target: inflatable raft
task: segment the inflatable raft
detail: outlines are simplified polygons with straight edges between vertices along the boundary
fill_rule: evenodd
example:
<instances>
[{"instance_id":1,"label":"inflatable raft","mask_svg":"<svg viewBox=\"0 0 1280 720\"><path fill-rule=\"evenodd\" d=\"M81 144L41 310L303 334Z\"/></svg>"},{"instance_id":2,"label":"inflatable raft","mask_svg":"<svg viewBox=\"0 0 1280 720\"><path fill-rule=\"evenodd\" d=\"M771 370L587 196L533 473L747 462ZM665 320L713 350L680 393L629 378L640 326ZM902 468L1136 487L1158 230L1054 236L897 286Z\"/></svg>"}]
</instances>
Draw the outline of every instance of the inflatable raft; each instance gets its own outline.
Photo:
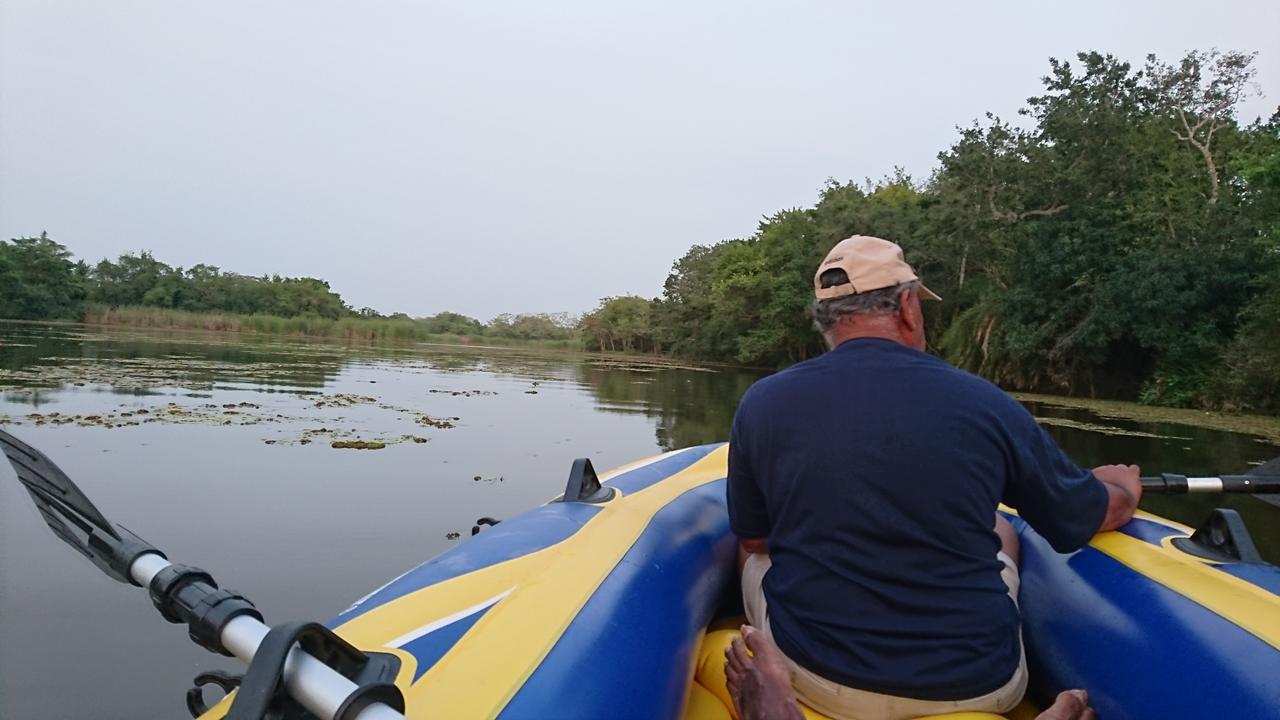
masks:
<instances>
[{"instance_id":1,"label":"inflatable raft","mask_svg":"<svg viewBox=\"0 0 1280 720\"><path fill-rule=\"evenodd\" d=\"M723 649L733 631L713 631L740 611L734 566L736 542L729 529L725 501L726 448L712 444L669 453L605 473L602 486L586 461L577 462L564 497L489 528L358 600L329 624L338 634L363 650L392 654L401 661L395 678L411 718L678 718L706 720L732 717L723 686ZM1165 718L1280 718L1280 567L1236 560L1189 544L1190 528L1143 513L1118 532L1101 534L1077 554L1060 555L1010 512L1023 544L1021 604L1032 686L1029 698L1044 700L1064 688L1085 687L1100 717L1110 720ZM202 717L223 718L229 698ZM1036 711L1027 705L1011 717L1033 717ZM995 717L971 713L948 717Z\"/></svg>"}]
</instances>

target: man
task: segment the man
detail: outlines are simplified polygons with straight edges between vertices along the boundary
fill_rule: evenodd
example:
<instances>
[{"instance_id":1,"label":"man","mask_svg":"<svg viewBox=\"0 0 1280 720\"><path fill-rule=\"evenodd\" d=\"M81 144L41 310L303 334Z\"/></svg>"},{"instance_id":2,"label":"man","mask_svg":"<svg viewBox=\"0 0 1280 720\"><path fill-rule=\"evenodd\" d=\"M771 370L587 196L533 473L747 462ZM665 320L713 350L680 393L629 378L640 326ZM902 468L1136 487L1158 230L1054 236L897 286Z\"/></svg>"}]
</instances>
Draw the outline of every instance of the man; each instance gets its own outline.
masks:
<instances>
[{"instance_id":1,"label":"man","mask_svg":"<svg viewBox=\"0 0 1280 720\"><path fill-rule=\"evenodd\" d=\"M729 677L747 717L783 717L797 696L813 708L832 717L889 720L956 711L1005 712L1019 703L1027 683L1017 604L1017 535L994 511L1001 501L1011 506L1061 553L1077 550L1097 532L1119 527L1130 519L1141 493L1137 466L1106 466L1090 471L1075 466L1021 405L991 384L927 354L921 299L940 299L921 284L896 244L875 237L853 236L834 246L815 274L815 321L831 351L757 382L741 400L730 438L728 496L731 526L740 539L744 604L750 625L743 638L756 655L754 662L738 642L730 651ZM1082 703L1082 694L1066 693L1052 710ZM776 688L777 667L785 667L793 688ZM752 701L766 704L764 716L751 710Z\"/></svg>"}]
</instances>

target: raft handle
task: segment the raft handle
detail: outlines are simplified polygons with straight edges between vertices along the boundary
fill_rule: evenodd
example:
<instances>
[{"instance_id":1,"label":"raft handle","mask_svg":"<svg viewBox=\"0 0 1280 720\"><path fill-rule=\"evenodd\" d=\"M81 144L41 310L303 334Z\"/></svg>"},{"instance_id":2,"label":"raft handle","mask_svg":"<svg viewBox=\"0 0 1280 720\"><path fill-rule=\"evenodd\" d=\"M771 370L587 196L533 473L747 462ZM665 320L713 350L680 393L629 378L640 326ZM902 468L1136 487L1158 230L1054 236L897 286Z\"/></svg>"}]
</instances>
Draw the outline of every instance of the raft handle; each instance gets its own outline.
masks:
<instances>
[{"instance_id":1,"label":"raft handle","mask_svg":"<svg viewBox=\"0 0 1280 720\"><path fill-rule=\"evenodd\" d=\"M1184 552L1202 558L1219 562L1264 563L1241 516L1237 511L1225 508L1216 508L1190 537L1177 537L1172 540L1173 545Z\"/></svg>"},{"instance_id":2,"label":"raft handle","mask_svg":"<svg viewBox=\"0 0 1280 720\"><path fill-rule=\"evenodd\" d=\"M574 460L569 476L564 495L553 502L579 502L593 504L605 503L613 498L616 493L615 488L602 485L589 459L584 457Z\"/></svg>"}]
</instances>

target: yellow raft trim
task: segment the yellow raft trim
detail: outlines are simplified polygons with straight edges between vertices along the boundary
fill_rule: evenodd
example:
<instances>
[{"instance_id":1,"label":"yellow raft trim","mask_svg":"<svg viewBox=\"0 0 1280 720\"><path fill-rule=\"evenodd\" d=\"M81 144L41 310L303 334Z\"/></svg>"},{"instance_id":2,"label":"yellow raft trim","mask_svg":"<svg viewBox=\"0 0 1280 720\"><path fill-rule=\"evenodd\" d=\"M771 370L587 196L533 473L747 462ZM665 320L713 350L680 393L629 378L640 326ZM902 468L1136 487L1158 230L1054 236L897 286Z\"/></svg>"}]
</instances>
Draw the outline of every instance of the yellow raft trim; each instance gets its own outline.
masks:
<instances>
[{"instance_id":1,"label":"yellow raft trim","mask_svg":"<svg viewBox=\"0 0 1280 720\"><path fill-rule=\"evenodd\" d=\"M1159 546L1114 530L1095 535L1088 545L1153 581L1198 604L1280 650L1280 599L1273 593L1218 569L1214 561L1199 558L1172 547L1167 538ZM1190 535L1193 531L1191 527L1139 510L1134 516L1164 525L1174 531ZM1002 505L1001 510L1017 516L1017 511Z\"/></svg>"},{"instance_id":2,"label":"yellow raft trim","mask_svg":"<svg viewBox=\"0 0 1280 720\"><path fill-rule=\"evenodd\" d=\"M1167 588L1210 610L1276 648L1280 650L1280 600L1272 593L1180 551L1171 551L1118 532L1107 532L1095 536L1090 546Z\"/></svg>"},{"instance_id":3,"label":"yellow raft trim","mask_svg":"<svg viewBox=\"0 0 1280 720\"><path fill-rule=\"evenodd\" d=\"M404 693L408 708L428 708L432 716L491 718L500 713L538 667L590 597L631 548L656 513L685 492L725 477L727 449L721 446L679 472L629 496L610 501L576 533L552 546L419 589L356 617L336 629L339 634L357 646L372 649L388 645L428 619L439 619L501 596L463 637ZM670 453L617 468L603 477L610 477L667 457Z\"/></svg>"},{"instance_id":4,"label":"yellow raft trim","mask_svg":"<svg viewBox=\"0 0 1280 720\"><path fill-rule=\"evenodd\" d=\"M622 502L610 502L577 533L555 546L554 558L537 573L529 575L475 624L411 689L406 702L452 717L493 718L506 706L540 664L586 602L641 535L656 513L686 491L723 478L727 450L723 446L667 479L635 493Z\"/></svg>"}]
</instances>

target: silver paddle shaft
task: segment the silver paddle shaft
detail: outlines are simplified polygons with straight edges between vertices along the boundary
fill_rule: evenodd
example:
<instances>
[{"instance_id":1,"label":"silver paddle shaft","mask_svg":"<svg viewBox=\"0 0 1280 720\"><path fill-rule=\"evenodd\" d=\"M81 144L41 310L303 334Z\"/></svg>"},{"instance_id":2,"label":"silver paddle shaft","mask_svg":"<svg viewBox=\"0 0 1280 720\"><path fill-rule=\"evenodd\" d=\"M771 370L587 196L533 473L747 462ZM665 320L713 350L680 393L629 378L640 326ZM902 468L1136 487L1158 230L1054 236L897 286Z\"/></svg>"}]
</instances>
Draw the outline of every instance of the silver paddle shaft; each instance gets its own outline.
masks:
<instances>
[{"instance_id":1,"label":"silver paddle shaft","mask_svg":"<svg viewBox=\"0 0 1280 720\"><path fill-rule=\"evenodd\" d=\"M1144 491L1168 494L1205 493L1252 494L1280 493L1280 475L1263 474L1228 475L1209 477L1191 477L1167 473L1159 476L1139 478Z\"/></svg>"},{"instance_id":2,"label":"silver paddle shaft","mask_svg":"<svg viewBox=\"0 0 1280 720\"><path fill-rule=\"evenodd\" d=\"M359 688L355 683L296 646L288 653L283 672L283 679L290 696L317 717L327 720L334 718L342 703ZM270 630L268 626L248 615L239 615L226 624L222 631L220 638L225 647L236 657L247 664L251 662L260 644ZM158 573L170 565L166 559L156 553L148 553L138 557L130 567L130 576L145 589ZM356 720L406 720L402 714L384 704L378 703L366 707L356 716Z\"/></svg>"}]
</instances>

